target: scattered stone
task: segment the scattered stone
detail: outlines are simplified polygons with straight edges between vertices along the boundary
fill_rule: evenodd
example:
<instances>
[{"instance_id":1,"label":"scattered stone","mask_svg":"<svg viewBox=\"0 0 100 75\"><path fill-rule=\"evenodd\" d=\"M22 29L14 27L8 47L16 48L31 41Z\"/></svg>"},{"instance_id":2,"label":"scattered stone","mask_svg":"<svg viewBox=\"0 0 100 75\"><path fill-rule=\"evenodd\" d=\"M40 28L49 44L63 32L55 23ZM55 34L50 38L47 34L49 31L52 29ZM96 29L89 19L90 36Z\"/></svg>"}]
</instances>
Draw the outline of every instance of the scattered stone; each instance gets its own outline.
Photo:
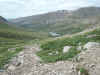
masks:
<instances>
[{"instance_id":1,"label":"scattered stone","mask_svg":"<svg viewBox=\"0 0 100 75\"><path fill-rule=\"evenodd\" d=\"M78 71L78 75L81 75L81 73L82 72Z\"/></svg>"},{"instance_id":2,"label":"scattered stone","mask_svg":"<svg viewBox=\"0 0 100 75\"><path fill-rule=\"evenodd\" d=\"M50 54L50 56L54 54L52 53L48 53L49 56Z\"/></svg>"},{"instance_id":3,"label":"scattered stone","mask_svg":"<svg viewBox=\"0 0 100 75\"><path fill-rule=\"evenodd\" d=\"M95 35L88 35L87 38L91 38L100 37L100 35L93 34Z\"/></svg>"},{"instance_id":4,"label":"scattered stone","mask_svg":"<svg viewBox=\"0 0 100 75\"><path fill-rule=\"evenodd\" d=\"M18 58L18 62L22 64L24 63L24 56L19 56Z\"/></svg>"},{"instance_id":5,"label":"scattered stone","mask_svg":"<svg viewBox=\"0 0 100 75\"><path fill-rule=\"evenodd\" d=\"M24 52L21 52L17 55L20 56L24 55Z\"/></svg>"},{"instance_id":6,"label":"scattered stone","mask_svg":"<svg viewBox=\"0 0 100 75\"><path fill-rule=\"evenodd\" d=\"M82 46L78 46L77 49L78 50L80 51L84 49L83 48Z\"/></svg>"},{"instance_id":7,"label":"scattered stone","mask_svg":"<svg viewBox=\"0 0 100 75\"><path fill-rule=\"evenodd\" d=\"M55 53L56 55L60 53L58 52L57 50Z\"/></svg>"},{"instance_id":8,"label":"scattered stone","mask_svg":"<svg viewBox=\"0 0 100 75\"><path fill-rule=\"evenodd\" d=\"M9 64L7 64L3 66L5 67L3 68L7 69L9 66Z\"/></svg>"},{"instance_id":9,"label":"scattered stone","mask_svg":"<svg viewBox=\"0 0 100 75\"><path fill-rule=\"evenodd\" d=\"M73 46L65 46L63 50L63 53L67 53L72 47Z\"/></svg>"},{"instance_id":10,"label":"scattered stone","mask_svg":"<svg viewBox=\"0 0 100 75\"><path fill-rule=\"evenodd\" d=\"M10 64L14 65L14 66L18 67L24 63L24 55L19 55L15 57L11 60L10 59Z\"/></svg>"},{"instance_id":11,"label":"scattered stone","mask_svg":"<svg viewBox=\"0 0 100 75\"><path fill-rule=\"evenodd\" d=\"M13 71L17 68L13 65L9 65L8 70Z\"/></svg>"},{"instance_id":12,"label":"scattered stone","mask_svg":"<svg viewBox=\"0 0 100 75\"><path fill-rule=\"evenodd\" d=\"M90 67L90 68L94 68L95 66L95 64L91 64Z\"/></svg>"},{"instance_id":13,"label":"scattered stone","mask_svg":"<svg viewBox=\"0 0 100 75\"><path fill-rule=\"evenodd\" d=\"M59 52L57 51L53 51L55 52L49 53L47 54L50 55L50 56L59 54Z\"/></svg>"},{"instance_id":14,"label":"scattered stone","mask_svg":"<svg viewBox=\"0 0 100 75\"><path fill-rule=\"evenodd\" d=\"M72 71L74 68L75 70L75 65L73 63L71 66Z\"/></svg>"},{"instance_id":15,"label":"scattered stone","mask_svg":"<svg viewBox=\"0 0 100 75\"><path fill-rule=\"evenodd\" d=\"M94 47L100 47L100 43L94 42L87 42L89 43L85 44L83 48L86 49L90 49Z\"/></svg>"},{"instance_id":16,"label":"scattered stone","mask_svg":"<svg viewBox=\"0 0 100 75\"><path fill-rule=\"evenodd\" d=\"M12 48L8 49L8 51L15 51L17 49L15 48Z\"/></svg>"}]
</instances>

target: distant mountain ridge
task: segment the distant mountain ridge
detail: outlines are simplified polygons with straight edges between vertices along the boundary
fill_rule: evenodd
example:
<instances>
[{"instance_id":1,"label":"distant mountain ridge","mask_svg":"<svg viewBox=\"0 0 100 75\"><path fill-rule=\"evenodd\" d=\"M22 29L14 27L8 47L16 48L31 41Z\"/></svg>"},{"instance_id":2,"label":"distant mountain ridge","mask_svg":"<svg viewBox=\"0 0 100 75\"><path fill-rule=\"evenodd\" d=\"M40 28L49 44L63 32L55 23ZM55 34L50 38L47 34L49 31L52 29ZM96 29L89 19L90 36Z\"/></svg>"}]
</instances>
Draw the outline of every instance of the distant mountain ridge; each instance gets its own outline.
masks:
<instances>
[{"instance_id":1,"label":"distant mountain ridge","mask_svg":"<svg viewBox=\"0 0 100 75\"><path fill-rule=\"evenodd\" d=\"M62 10L57 11L53 12L45 13L47 14L34 15L32 16L19 18L11 20L11 22L15 23L17 25L15 26L21 27L26 29L30 29L32 31L37 31L35 32L41 31L49 33L50 32L55 32L59 33L63 35L66 34L70 34L80 32L85 29L91 27L96 26L98 24L99 26L100 22L99 23L100 15L100 7L85 7L74 11Z\"/></svg>"},{"instance_id":2,"label":"distant mountain ridge","mask_svg":"<svg viewBox=\"0 0 100 75\"><path fill-rule=\"evenodd\" d=\"M1 16L0 17L0 22L7 22L7 20Z\"/></svg>"},{"instance_id":3,"label":"distant mountain ridge","mask_svg":"<svg viewBox=\"0 0 100 75\"><path fill-rule=\"evenodd\" d=\"M8 26L8 22L4 17L0 16L0 29L5 28L9 28L11 26Z\"/></svg>"},{"instance_id":4,"label":"distant mountain ridge","mask_svg":"<svg viewBox=\"0 0 100 75\"><path fill-rule=\"evenodd\" d=\"M61 10L63 11L52 12L44 14L37 15L26 17L24 17L12 20L12 22L22 24L23 26L28 25L32 25L39 24L37 25L42 24L50 24L48 23L52 24L56 23L56 22L61 20L65 17L66 17L67 14L69 14L67 10Z\"/></svg>"},{"instance_id":5,"label":"distant mountain ridge","mask_svg":"<svg viewBox=\"0 0 100 75\"><path fill-rule=\"evenodd\" d=\"M73 11L73 14L77 16L79 16L85 18L86 18L94 16L100 16L100 7L88 7L84 8L81 8L75 11Z\"/></svg>"}]
</instances>

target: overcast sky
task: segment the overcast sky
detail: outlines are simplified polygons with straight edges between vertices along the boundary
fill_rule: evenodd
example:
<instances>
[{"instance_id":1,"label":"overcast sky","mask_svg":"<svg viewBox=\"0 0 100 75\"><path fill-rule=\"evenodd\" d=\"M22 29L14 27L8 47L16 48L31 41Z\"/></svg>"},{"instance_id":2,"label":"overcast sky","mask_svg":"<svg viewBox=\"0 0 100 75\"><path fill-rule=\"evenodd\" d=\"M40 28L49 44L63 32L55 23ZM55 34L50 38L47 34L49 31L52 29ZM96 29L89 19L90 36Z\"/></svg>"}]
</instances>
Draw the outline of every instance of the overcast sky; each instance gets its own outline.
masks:
<instances>
[{"instance_id":1,"label":"overcast sky","mask_svg":"<svg viewBox=\"0 0 100 75\"><path fill-rule=\"evenodd\" d=\"M38 14L49 12L53 11L66 9L69 10L73 10L81 7L94 6L99 6L100 4L100 0L0 0L0 15L6 18L15 18L27 16Z\"/></svg>"}]
</instances>

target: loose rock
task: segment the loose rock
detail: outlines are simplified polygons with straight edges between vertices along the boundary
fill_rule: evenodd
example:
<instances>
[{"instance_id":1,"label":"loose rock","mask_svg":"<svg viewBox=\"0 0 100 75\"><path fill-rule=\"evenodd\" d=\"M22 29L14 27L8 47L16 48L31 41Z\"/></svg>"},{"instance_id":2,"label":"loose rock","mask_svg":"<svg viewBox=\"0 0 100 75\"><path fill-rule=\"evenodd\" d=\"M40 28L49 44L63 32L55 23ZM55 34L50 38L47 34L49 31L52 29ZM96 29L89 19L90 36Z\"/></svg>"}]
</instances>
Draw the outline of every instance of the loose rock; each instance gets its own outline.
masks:
<instances>
[{"instance_id":1,"label":"loose rock","mask_svg":"<svg viewBox=\"0 0 100 75\"><path fill-rule=\"evenodd\" d=\"M100 43L92 42L88 42L88 43L84 45L84 49L90 49L96 47L100 47Z\"/></svg>"},{"instance_id":2,"label":"loose rock","mask_svg":"<svg viewBox=\"0 0 100 75\"><path fill-rule=\"evenodd\" d=\"M69 46L65 46L63 49L63 53L66 53L73 47Z\"/></svg>"}]
</instances>

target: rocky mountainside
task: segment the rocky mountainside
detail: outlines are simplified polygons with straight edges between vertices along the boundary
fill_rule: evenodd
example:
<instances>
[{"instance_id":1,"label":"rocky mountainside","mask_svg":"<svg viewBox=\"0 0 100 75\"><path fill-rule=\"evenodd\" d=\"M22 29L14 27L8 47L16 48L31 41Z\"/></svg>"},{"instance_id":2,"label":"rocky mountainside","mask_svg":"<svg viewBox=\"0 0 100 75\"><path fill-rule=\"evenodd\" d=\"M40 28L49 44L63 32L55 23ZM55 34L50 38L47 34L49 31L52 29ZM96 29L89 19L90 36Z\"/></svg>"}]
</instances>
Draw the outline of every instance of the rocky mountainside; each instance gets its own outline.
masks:
<instances>
[{"instance_id":1,"label":"rocky mountainside","mask_svg":"<svg viewBox=\"0 0 100 75\"><path fill-rule=\"evenodd\" d=\"M99 14L100 10L100 7L88 7L86 8L81 8L73 12L74 15L77 16L84 18L88 18L94 16L100 16L100 12Z\"/></svg>"},{"instance_id":2,"label":"rocky mountainside","mask_svg":"<svg viewBox=\"0 0 100 75\"><path fill-rule=\"evenodd\" d=\"M73 11L65 10L61 10L53 12L51 12L44 14L26 17L19 18L11 20L11 22L16 23L18 27L22 27L27 29L31 29L31 31L41 31L49 33L49 32L53 32L58 33L63 35L66 34L70 34L80 32L85 29L91 27L92 27L100 23L99 21L100 15L100 8L98 7L84 7L86 8L81 8L77 10Z\"/></svg>"},{"instance_id":3,"label":"rocky mountainside","mask_svg":"<svg viewBox=\"0 0 100 75\"><path fill-rule=\"evenodd\" d=\"M19 18L11 20L12 22L17 23L24 25L25 23L25 25L29 25L42 24L50 24L57 23L55 22L65 19L63 18L69 15L69 12L66 10L60 10L62 11L57 11L44 14L37 15L26 17Z\"/></svg>"},{"instance_id":4,"label":"rocky mountainside","mask_svg":"<svg viewBox=\"0 0 100 75\"><path fill-rule=\"evenodd\" d=\"M7 22L7 20L1 16L0 17L0 22Z\"/></svg>"},{"instance_id":5,"label":"rocky mountainside","mask_svg":"<svg viewBox=\"0 0 100 75\"><path fill-rule=\"evenodd\" d=\"M0 16L0 29L5 28L10 28L11 27L8 23L8 22L4 17Z\"/></svg>"}]
</instances>

